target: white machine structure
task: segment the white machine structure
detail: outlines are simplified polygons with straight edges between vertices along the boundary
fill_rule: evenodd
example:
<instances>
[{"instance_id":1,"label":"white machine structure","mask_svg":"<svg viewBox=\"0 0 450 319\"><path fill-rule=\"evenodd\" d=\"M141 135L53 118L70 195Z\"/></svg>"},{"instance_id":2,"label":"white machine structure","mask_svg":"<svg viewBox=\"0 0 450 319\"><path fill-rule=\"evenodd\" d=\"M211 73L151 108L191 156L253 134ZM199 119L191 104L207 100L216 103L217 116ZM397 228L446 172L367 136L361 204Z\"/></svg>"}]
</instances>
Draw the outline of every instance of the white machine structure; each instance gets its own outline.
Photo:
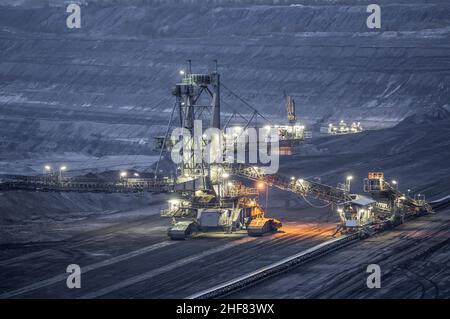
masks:
<instances>
[{"instance_id":1,"label":"white machine structure","mask_svg":"<svg viewBox=\"0 0 450 319\"><path fill-rule=\"evenodd\" d=\"M226 177L222 177L218 183L214 183L213 190L202 189L176 192L176 197L170 200L168 207L161 212L161 217L170 217L172 220L172 225L168 231L169 237L173 239L184 239L196 233L211 232L217 231L221 232L230 233L242 230L246 230L249 236L260 236L269 232L275 231L281 227L281 222L275 219L265 217L265 212L258 202L259 193L257 189L247 187L237 181L230 180ZM227 176L227 172L223 174Z\"/></svg>"},{"instance_id":2,"label":"white machine structure","mask_svg":"<svg viewBox=\"0 0 450 319\"><path fill-rule=\"evenodd\" d=\"M293 155L295 152L295 147L305 140L310 139L312 135L311 131L306 130L305 124L300 121L297 117L296 112L296 104L294 98L284 92L285 105L287 114L287 118L288 120L287 124L273 124L265 126L264 129L273 131L278 133L279 141L279 149L280 155Z\"/></svg>"},{"instance_id":3,"label":"white machine structure","mask_svg":"<svg viewBox=\"0 0 450 319\"><path fill-rule=\"evenodd\" d=\"M273 129L278 133L279 139L281 144L286 144L283 142L297 142L302 141L306 139L311 138L311 132L305 131L305 126L299 123L283 125L273 125L265 127L266 130Z\"/></svg>"},{"instance_id":4,"label":"white machine structure","mask_svg":"<svg viewBox=\"0 0 450 319\"><path fill-rule=\"evenodd\" d=\"M352 122L350 126L343 120L341 120L337 125L333 123L330 123L326 126L324 126L320 128L320 132L326 134L335 135L350 134L359 133L363 131L363 126L362 128L361 122Z\"/></svg>"}]
</instances>

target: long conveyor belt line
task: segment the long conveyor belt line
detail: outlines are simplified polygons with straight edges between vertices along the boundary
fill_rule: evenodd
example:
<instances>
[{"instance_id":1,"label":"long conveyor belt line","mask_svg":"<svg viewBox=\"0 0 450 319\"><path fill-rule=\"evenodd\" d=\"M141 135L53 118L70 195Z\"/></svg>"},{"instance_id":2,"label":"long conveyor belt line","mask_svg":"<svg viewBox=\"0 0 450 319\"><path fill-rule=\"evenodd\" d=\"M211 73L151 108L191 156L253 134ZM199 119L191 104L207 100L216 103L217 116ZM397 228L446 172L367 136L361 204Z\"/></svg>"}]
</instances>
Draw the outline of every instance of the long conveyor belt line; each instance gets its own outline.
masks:
<instances>
[{"instance_id":1,"label":"long conveyor belt line","mask_svg":"<svg viewBox=\"0 0 450 319\"><path fill-rule=\"evenodd\" d=\"M326 202L337 203L343 203L351 200L350 195L345 190L316 182L303 179L301 180L289 181L277 174L273 174L267 175L261 172L259 168L243 164L238 164L234 165L224 166L226 170L233 174L257 181L261 181L271 186L273 186L283 190L289 191L301 196L311 196Z\"/></svg>"},{"instance_id":2,"label":"long conveyor belt line","mask_svg":"<svg viewBox=\"0 0 450 319\"><path fill-rule=\"evenodd\" d=\"M0 190L17 190L40 191L78 192L92 192L115 193L151 192L167 192L173 189L173 181L169 179L139 178L130 178L119 181L109 180L102 180L98 178L76 177L60 179L54 177L38 176L8 175L2 175L0 185Z\"/></svg>"},{"instance_id":3,"label":"long conveyor belt line","mask_svg":"<svg viewBox=\"0 0 450 319\"><path fill-rule=\"evenodd\" d=\"M167 179L139 178L128 178L121 181L107 181L96 178L79 177L65 178L61 180L56 177L38 176L10 175L2 175L0 181L0 190L13 190L17 189L21 190L36 191L85 192L125 193L136 192L168 192L174 189L174 181ZM295 193L301 196L312 196L328 203L335 203L344 202L350 200L349 195L344 191L338 188L311 181L304 180L300 183L286 180L282 177L276 174L268 175L262 174L259 169L249 165L241 164L235 164L227 166L222 166L233 174L254 180L263 181L272 186Z\"/></svg>"}]
</instances>

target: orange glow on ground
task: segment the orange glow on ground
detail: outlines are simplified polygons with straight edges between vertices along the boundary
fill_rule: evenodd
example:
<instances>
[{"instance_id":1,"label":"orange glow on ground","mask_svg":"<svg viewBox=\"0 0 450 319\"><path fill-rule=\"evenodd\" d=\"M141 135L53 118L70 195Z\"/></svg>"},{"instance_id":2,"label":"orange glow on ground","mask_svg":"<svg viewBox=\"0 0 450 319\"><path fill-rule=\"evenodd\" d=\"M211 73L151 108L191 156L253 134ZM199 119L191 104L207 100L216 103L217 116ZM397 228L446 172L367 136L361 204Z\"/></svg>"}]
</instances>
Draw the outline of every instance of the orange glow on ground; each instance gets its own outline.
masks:
<instances>
[{"instance_id":1,"label":"orange glow on ground","mask_svg":"<svg viewBox=\"0 0 450 319\"><path fill-rule=\"evenodd\" d=\"M324 224L308 223L304 223L290 222L288 223L283 223L283 226L279 230L277 234L284 235L291 235L305 237L313 237L330 238L335 233L336 229L336 224L330 223ZM335 235L339 237L339 234Z\"/></svg>"}]
</instances>

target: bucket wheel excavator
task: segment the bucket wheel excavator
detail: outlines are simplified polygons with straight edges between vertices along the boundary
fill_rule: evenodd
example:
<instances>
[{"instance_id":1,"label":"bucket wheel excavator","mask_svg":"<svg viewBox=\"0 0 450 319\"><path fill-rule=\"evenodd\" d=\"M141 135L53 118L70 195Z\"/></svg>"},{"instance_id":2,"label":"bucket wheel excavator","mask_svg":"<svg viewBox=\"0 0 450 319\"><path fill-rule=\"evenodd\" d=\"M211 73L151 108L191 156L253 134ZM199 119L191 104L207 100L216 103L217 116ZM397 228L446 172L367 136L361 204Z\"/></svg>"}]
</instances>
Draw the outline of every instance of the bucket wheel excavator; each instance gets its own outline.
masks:
<instances>
[{"instance_id":1,"label":"bucket wheel excavator","mask_svg":"<svg viewBox=\"0 0 450 319\"><path fill-rule=\"evenodd\" d=\"M179 196L169 201L169 208L163 211L160 215L172 218L172 225L167 232L172 239L183 239L196 232L218 229L230 232L241 229L247 229L249 235L258 236L281 228L281 223L276 219L264 217L264 212L257 202L259 192L229 179L232 174L252 180L262 181L267 185L295 193L309 203L308 198L314 198L323 202L335 210L340 219L336 232L353 232L400 222L406 217L432 211L422 196L410 197L398 191L395 186L385 182L383 173L371 172L366 180L364 189L368 195L350 194L350 182L335 187L301 178L294 178L287 180L278 174L265 174L264 169L244 164L229 164L211 165L202 160L198 161L198 157L194 149L198 150L202 153L208 150L202 146L202 138L195 137L195 122L209 123L209 128L223 132L229 121L222 128L220 117L220 76L217 70L209 74L195 74L191 72L191 65L189 60L188 71L184 72L181 82L177 84L173 92L176 99L167 131L162 143L161 154L165 149L172 117L176 109L179 116L180 126L194 137L183 138L184 145L189 145L188 151L182 153L182 162L180 166L180 175L194 181L193 187L185 187L177 192ZM293 100L287 99L290 124L296 121L295 108ZM208 155L223 157L222 149L218 148ZM253 109L253 115L258 114L257 110ZM250 124L250 118L245 127Z\"/></svg>"},{"instance_id":2,"label":"bucket wheel excavator","mask_svg":"<svg viewBox=\"0 0 450 319\"><path fill-rule=\"evenodd\" d=\"M162 142L160 157L166 149L173 114L178 114L180 128L189 134L182 134L183 148L180 153L181 160L179 164L180 176L185 182L175 186L176 196L169 201L169 207L161 212L161 216L171 218L172 224L168 231L169 237L173 239L183 239L197 232L216 231L232 232L247 229L249 235L262 235L267 232L276 230L282 225L278 220L264 217L265 213L258 203L259 194L258 190L246 187L237 181L231 180L229 175L221 165L212 164L205 159L205 154L211 158L224 157L223 150L219 147L215 148L209 148L203 136L203 131L198 129L196 125L204 125L209 129L220 132L219 135L223 135L230 118L223 128L221 122L220 75L217 71L217 61L215 71L210 73L198 74L192 72L191 63L188 59L188 69L179 73L182 75L181 82L177 83L173 91L175 102L165 137ZM254 109L253 116L247 121L246 128L260 113Z\"/></svg>"}]
</instances>

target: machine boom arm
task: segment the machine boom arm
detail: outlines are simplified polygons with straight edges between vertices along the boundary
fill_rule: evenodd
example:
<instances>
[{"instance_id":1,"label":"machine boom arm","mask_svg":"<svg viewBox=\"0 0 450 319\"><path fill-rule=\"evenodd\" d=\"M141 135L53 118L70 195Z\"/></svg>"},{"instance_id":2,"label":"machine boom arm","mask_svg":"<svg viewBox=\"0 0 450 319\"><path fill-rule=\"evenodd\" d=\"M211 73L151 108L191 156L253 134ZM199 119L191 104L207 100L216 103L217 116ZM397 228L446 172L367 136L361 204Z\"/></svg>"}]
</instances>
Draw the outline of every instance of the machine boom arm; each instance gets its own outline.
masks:
<instances>
[{"instance_id":1,"label":"machine boom arm","mask_svg":"<svg viewBox=\"0 0 450 319\"><path fill-rule=\"evenodd\" d=\"M262 181L267 184L283 190L289 191L301 196L312 196L320 200L337 204L349 201L351 198L349 194L345 190L335 187L308 180L301 179L290 181L276 174L270 175L265 175L259 168L241 164L227 166L228 171L233 174L257 181Z\"/></svg>"}]
</instances>

